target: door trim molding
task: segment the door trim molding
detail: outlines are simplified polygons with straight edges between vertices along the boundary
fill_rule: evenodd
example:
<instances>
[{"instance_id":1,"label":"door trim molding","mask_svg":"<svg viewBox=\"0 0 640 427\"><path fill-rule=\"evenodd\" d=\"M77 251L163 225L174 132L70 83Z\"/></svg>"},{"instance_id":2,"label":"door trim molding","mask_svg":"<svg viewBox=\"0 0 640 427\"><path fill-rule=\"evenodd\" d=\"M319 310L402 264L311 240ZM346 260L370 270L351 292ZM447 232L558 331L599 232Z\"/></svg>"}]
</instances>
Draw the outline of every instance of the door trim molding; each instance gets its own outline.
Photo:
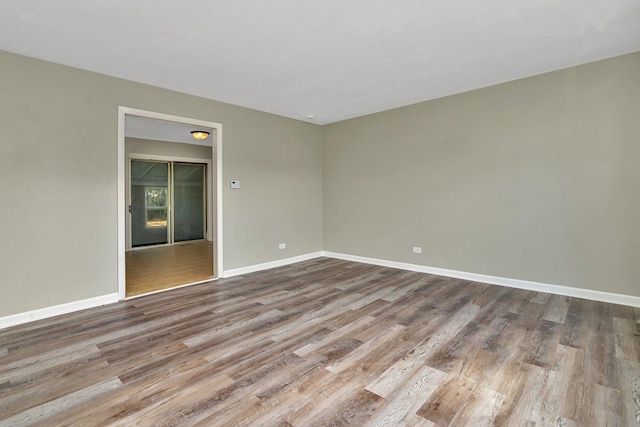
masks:
<instances>
[{"instance_id":1,"label":"door trim molding","mask_svg":"<svg viewBox=\"0 0 640 427\"><path fill-rule=\"evenodd\" d=\"M126 269L125 264L126 242L126 214L127 204L125 186L126 155L125 150L125 120L127 115L167 121L196 126L211 128L213 132L212 156L215 161L215 174L212 174L213 186L215 193L213 200L215 217L213 221L214 267L214 278L218 278L224 270L223 258L222 177L222 125L219 123L133 108L118 105L117 171L117 282L117 292L119 300L124 300L126 295Z\"/></svg>"}]
</instances>

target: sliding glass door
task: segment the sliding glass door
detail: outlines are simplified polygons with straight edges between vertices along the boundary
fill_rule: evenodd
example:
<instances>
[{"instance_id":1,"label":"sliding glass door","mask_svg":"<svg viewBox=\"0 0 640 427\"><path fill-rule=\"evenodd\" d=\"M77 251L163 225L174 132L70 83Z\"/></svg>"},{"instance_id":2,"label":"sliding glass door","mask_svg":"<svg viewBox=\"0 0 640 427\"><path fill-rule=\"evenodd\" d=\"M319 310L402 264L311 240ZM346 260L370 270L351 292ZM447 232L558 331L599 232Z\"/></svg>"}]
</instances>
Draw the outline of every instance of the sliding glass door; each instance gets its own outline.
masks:
<instances>
[{"instance_id":1,"label":"sliding glass door","mask_svg":"<svg viewBox=\"0 0 640 427\"><path fill-rule=\"evenodd\" d=\"M169 163L140 161L131 161L131 204L129 210L131 217L131 239L132 247L136 247L169 243L169 203L170 199L169 188Z\"/></svg>"},{"instance_id":2,"label":"sliding glass door","mask_svg":"<svg viewBox=\"0 0 640 427\"><path fill-rule=\"evenodd\" d=\"M130 186L131 204L129 208L131 229L131 247L138 247L204 239L206 234L206 191L205 180L206 174L205 165L173 162L163 162L139 160L131 160Z\"/></svg>"},{"instance_id":3,"label":"sliding glass door","mask_svg":"<svg viewBox=\"0 0 640 427\"><path fill-rule=\"evenodd\" d=\"M205 239L205 205L206 201L204 184L205 180L205 165L199 164L190 164L174 163L173 168L174 222L174 241L177 242L201 239Z\"/></svg>"}]
</instances>

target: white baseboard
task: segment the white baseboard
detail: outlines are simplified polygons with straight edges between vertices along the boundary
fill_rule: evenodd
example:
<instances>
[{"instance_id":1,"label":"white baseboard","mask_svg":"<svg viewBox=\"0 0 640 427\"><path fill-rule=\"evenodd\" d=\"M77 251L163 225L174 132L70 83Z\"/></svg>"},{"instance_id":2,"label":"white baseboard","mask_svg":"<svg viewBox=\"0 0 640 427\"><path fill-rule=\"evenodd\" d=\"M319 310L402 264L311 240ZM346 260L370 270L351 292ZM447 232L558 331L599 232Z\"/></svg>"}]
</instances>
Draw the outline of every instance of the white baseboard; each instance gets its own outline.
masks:
<instances>
[{"instance_id":1,"label":"white baseboard","mask_svg":"<svg viewBox=\"0 0 640 427\"><path fill-rule=\"evenodd\" d=\"M0 329L25 323L52 317L102 305L118 302L119 300L117 293L100 296L44 308L2 317L0 317ZM323 256L322 252L316 252L279 260L230 270L224 271L222 277L231 277L287 265L316 258Z\"/></svg>"},{"instance_id":2,"label":"white baseboard","mask_svg":"<svg viewBox=\"0 0 640 427\"><path fill-rule=\"evenodd\" d=\"M419 272L515 288L586 299L629 306L640 307L640 297L543 283L459 271L359 256L323 251L298 256L265 263L224 271L222 277L231 277L288 265L321 257L326 257ZM118 294L114 293L25 312L7 316L0 317L0 329L25 323L113 303L118 302Z\"/></svg>"},{"instance_id":3,"label":"white baseboard","mask_svg":"<svg viewBox=\"0 0 640 427\"><path fill-rule=\"evenodd\" d=\"M479 274L398 262L331 252L322 252L322 255L327 257L363 263L419 272L497 285L515 288L586 299L635 307L640 307L640 297L585 289L544 283Z\"/></svg>"},{"instance_id":4,"label":"white baseboard","mask_svg":"<svg viewBox=\"0 0 640 427\"><path fill-rule=\"evenodd\" d=\"M7 316L0 317L0 329L42 319L48 318L81 310L118 302L118 293L112 294L104 295L43 308L30 311Z\"/></svg>"},{"instance_id":5,"label":"white baseboard","mask_svg":"<svg viewBox=\"0 0 640 427\"><path fill-rule=\"evenodd\" d=\"M324 253L320 251L318 252L310 253L298 256L288 258L265 263L258 264L224 271L221 277L227 278L251 273L269 269L288 265L299 262L305 261L316 258L322 257Z\"/></svg>"}]
</instances>

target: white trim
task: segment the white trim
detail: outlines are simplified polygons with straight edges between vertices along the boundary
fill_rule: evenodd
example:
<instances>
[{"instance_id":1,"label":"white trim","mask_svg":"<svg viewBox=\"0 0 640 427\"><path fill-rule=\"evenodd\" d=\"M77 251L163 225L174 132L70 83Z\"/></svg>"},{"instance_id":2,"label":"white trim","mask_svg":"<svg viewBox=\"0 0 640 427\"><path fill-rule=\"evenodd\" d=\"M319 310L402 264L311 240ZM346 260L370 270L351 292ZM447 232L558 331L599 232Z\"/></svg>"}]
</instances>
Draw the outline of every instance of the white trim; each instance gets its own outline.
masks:
<instances>
[{"instance_id":1,"label":"white trim","mask_svg":"<svg viewBox=\"0 0 640 427\"><path fill-rule=\"evenodd\" d=\"M565 286L515 279L459 271L413 264L378 259L345 254L323 251L322 256L339 259L406 270L443 276L521 289L592 300L635 307L640 307L640 297Z\"/></svg>"},{"instance_id":2,"label":"white trim","mask_svg":"<svg viewBox=\"0 0 640 427\"><path fill-rule=\"evenodd\" d=\"M114 293L86 299L38 309L30 311L2 317L0 317L0 329L60 315L66 314L85 309L98 307L104 305L118 302L118 294Z\"/></svg>"},{"instance_id":3,"label":"white trim","mask_svg":"<svg viewBox=\"0 0 640 427\"><path fill-rule=\"evenodd\" d=\"M170 201L166 204L168 209L167 214L168 223L166 229L167 233L166 238L167 238L167 242L173 244L174 242L174 208L175 204L174 195L174 163L170 161L167 165L168 173L168 180L167 187L168 196ZM145 209L146 211L146 199L145 201ZM145 218L147 214L145 211L145 216Z\"/></svg>"},{"instance_id":4,"label":"white trim","mask_svg":"<svg viewBox=\"0 0 640 427\"><path fill-rule=\"evenodd\" d=\"M251 273L292 264L317 258L324 256L324 252L319 251L289 258L243 267L230 270L224 271L222 277L227 278Z\"/></svg>"},{"instance_id":5,"label":"white trim","mask_svg":"<svg viewBox=\"0 0 640 427\"><path fill-rule=\"evenodd\" d=\"M223 197L222 162L222 127L220 124L215 135L215 140L212 146L212 152L215 157L216 163L216 178L214 183L216 190L216 202L215 206L216 216L216 225L213 230L214 252L218 262L214 262L214 277L221 277L224 270L223 258L224 254L223 247Z\"/></svg>"},{"instance_id":6,"label":"white trim","mask_svg":"<svg viewBox=\"0 0 640 427\"><path fill-rule=\"evenodd\" d=\"M214 278L219 277L219 273L224 271L223 258L223 239L222 228L223 224L222 187L222 125L218 123L133 108L118 106L117 176L118 187L117 192L117 290L119 299L124 300L126 296L125 282L126 278L125 264L126 238L125 210L127 205L125 187L125 120L127 115L174 122L210 128L214 131L212 135L214 139L212 147L212 154L216 160L216 180L215 184L216 192L215 220L216 226L213 231L214 239Z\"/></svg>"},{"instance_id":7,"label":"white trim","mask_svg":"<svg viewBox=\"0 0 640 427\"><path fill-rule=\"evenodd\" d=\"M194 242L198 242L209 241L209 240L204 238L202 239L197 239L185 241L181 241L172 243L157 244L142 246L134 247L127 250L129 251L141 251L151 249L166 247L184 245L190 244Z\"/></svg>"},{"instance_id":8,"label":"white trim","mask_svg":"<svg viewBox=\"0 0 640 427\"><path fill-rule=\"evenodd\" d=\"M129 158L136 160L144 160L164 162L171 162L201 164L205 163L210 166L212 162L212 159L206 159L185 157L175 156L169 156L150 154L133 153L129 153Z\"/></svg>"},{"instance_id":9,"label":"white trim","mask_svg":"<svg viewBox=\"0 0 640 427\"><path fill-rule=\"evenodd\" d=\"M321 257L325 257L425 273L521 289L543 292L547 293L636 307L640 307L640 297L550 284L452 270L351 255L324 251L320 251L270 262L224 271L220 277L232 277L288 265ZM117 302L121 299L117 293L105 295L11 315L0 318L0 329L64 314ZM184 287L217 280L212 278L179 286ZM150 293L126 298L131 299L166 291L162 290Z\"/></svg>"},{"instance_id":10,"label":"white trim","mask_svg":"<svg viewBox=\"0 0 640 427\"><path fill-rule=\"evenodd\" d=\"M170 291L177 289L191 286L204 283L211 282L214 284L218 279L212 277L212 278L197 281L181 285L173 286L169 288L153 291L138 295L129 296L124 299L129 300L144 297L151 295L165 292Z\"/></svg>"},{"instance_id":11,"label":"white trim","mask_svg":"<svg viewBox=\"0 0 640 427\"><path fill-rule=\"evenodd\" d=\"M126 212L128 204L125 188L126 184L125 179L126 174L125 167L125 121L127 108L123 107L118 107L118 129L117 152L117 250L117 280L116 287L119 299L124 299L126 292L125 286L126 276L125 264L126 242Z\"/></svg>"}]
</instances>

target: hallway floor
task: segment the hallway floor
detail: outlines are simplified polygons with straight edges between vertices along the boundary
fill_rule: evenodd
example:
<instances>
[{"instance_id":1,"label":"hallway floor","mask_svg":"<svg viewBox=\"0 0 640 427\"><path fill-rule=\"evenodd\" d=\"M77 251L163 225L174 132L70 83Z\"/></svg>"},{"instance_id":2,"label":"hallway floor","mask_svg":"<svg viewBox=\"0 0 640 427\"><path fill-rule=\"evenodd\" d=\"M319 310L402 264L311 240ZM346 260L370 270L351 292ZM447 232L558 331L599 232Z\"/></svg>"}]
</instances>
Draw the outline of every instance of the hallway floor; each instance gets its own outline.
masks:
<instances>
[{"instance_id":1,"label":"hallway floor","mask_svg":"<svg viewBox=\"0 0 640 427\"><path fill-rule=\"evenodd\" d=\"M153 247L145 249L134 250L126 252L126 297L134 296L195 282L209 279L213 277L213 243L205 240L175 244L171 246Z\"/></svg>"}]
</instances>

